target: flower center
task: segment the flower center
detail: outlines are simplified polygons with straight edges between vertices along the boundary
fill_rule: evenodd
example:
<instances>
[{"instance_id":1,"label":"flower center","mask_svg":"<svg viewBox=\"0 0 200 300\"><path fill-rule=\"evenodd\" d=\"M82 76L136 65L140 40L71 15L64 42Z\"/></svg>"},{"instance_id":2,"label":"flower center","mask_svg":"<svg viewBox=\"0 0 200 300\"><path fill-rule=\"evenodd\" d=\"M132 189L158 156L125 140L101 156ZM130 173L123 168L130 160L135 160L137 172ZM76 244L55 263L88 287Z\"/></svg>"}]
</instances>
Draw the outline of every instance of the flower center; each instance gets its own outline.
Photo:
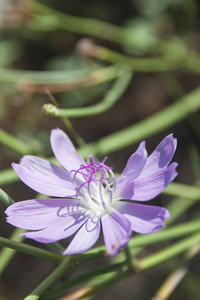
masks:
<instances>
[{"instance_id":1,"label":"flower center","mask_svg":"<svg viewBox=\"0 0 200 300\"><path fill-rule=\"evenodd\" d=\"M96 162L93 155L89 155L87 159L87 163L85 165L81 165L78 170L72 170L71 173L74 185L76 192L76 199L79 201L80 207L84 208L92 212L97 216L102 214L111 206L113 199L113 192L115 189L116 184L116 180L111 168L104 164L108 157L104 158L102 162Z\"/></svg>"}]
</instances>

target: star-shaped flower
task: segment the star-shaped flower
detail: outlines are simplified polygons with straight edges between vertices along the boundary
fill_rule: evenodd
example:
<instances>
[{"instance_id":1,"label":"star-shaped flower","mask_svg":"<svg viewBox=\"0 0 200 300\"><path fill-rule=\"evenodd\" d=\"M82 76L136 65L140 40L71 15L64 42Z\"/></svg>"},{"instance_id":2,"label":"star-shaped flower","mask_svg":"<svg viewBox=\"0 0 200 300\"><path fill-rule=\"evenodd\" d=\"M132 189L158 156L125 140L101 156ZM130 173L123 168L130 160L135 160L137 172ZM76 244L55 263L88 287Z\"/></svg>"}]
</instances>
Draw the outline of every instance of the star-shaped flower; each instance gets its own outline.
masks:
<instances>
[{"instance_id":1,"label":"star-shaped flower","mask_svg":"<svg viewBox=\"0 0 200 300\"><path fill-rule=\"evenodd\" d=\"M51 143L53 151L62 168L42 158L31 156L24 156L19 164L12 164L15 171L23 182L36 191L57 198L28 200L15 203L6 209L7 221L12 225L31 231L23 233L26 238L30 238L42 243L51 243L68 237L76 233L73 239L63 254L68 255L82 253L90 249L96 242L99 237L102 225L104 240L109 255L114 257L129 241L133 231L142 234L154 233L164 227L164 221L170 217L169 211L162 207L139 204L133 201L143 202L150 200L160 194L177 175L177 163L169 164L174 154L177 143L172 134L165 137L149 157L143 141L136 151L129 159L125 168L120 176L116 179L111 168L105 164L107 157L100 162L96 161L93 155L89 155L86 162L79 156L67 135L61 129L53 129L51 136Z\"/></svg>"}]
</instances>

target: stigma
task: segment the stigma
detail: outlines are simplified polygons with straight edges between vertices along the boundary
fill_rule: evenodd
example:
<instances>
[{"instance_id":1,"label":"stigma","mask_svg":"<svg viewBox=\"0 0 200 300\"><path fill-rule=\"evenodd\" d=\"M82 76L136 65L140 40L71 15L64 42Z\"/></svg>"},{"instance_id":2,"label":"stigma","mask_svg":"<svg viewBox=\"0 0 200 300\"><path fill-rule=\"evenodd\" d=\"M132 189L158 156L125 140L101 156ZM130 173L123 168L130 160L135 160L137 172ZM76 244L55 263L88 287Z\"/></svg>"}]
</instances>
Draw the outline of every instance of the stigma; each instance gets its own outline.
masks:
<instances>
[{"instance_id":1,"label":"stigma","mask_svg":"<svg viewBox=\"0 0 200 300\"><path fill-rule=\"evenodd\" d=\"M79 202L81 208L85 209L93 214L97 216L102 215L107 211L112 204L113 200L113 193L116 188L116 180L113 172L111 167L108 167L105 163L107 157L103 158L102 162L96 162L94 155L89 155L86 164L80 166L79 170L71 170L71 175L76 193L76 198Z\"/></svg>"}]
</instances>

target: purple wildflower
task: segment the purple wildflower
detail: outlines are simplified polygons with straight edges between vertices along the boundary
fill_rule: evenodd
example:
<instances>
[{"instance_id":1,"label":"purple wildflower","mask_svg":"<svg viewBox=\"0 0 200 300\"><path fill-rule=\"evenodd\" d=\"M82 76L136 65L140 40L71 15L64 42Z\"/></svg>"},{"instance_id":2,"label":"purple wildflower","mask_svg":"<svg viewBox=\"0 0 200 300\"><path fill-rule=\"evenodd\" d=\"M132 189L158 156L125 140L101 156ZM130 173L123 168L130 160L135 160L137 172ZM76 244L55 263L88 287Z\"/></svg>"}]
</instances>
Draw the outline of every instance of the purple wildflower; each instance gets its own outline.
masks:
<instances>
[{"instance_id":1,"label":"purple wildflower","mask_svg":"<svg viewBox=\"0 0 200 300\"><path fill-rule=\"evenodd\" d=\"M97 163L93 155L89 155L86 162L78 155L73 145L65 133L59 129L53 129L51 136L51 143L53 151L58 161L65 169L39 157L29 156L24 156L19 164L12 164L15 171L23 182L33 189L40 193L60 198L29 200L16 203L7 208L6 212L8 222L13 225L31 231L23 233L25 237L30 238L42 243L51 243L68 237L78 231L69 245L63 253L65 255L82 253L90 249L96 242L99 237L101 224L105 243L109 256L115 256L127 244L131 237L132 231L142 234L154 233L164 227L164 221L170 217L169 211L165 208L122 201L120 199L125 199L137 201L148 201L160 194L177 175L176 169L177 163L169 164L174 154L177 142L172 134L165 137L149 157L145 148L145 142L141 142L137 150L129 159L125 168L120 176L116 179L111 168L105 164L107 158Z\"/></svg>"}]
</instances>

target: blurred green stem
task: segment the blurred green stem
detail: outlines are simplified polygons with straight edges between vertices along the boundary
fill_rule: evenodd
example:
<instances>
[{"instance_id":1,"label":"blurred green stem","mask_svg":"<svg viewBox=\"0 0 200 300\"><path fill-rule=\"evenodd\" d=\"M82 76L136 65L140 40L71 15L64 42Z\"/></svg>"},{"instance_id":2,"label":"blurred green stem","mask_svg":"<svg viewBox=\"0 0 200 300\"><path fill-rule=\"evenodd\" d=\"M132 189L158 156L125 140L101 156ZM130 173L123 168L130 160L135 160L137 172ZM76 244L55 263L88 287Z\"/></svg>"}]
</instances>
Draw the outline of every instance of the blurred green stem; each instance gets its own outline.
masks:
<instances>
[{"instance_id":1,"label":"blurred green stem","mask_svg":"<svg viewBox=\"0 0 200 300\"><path fill-rule=\"evenodd\" d=\"M92 36L100 38L122 44L128 44L133 46L137 46L132 39L127 38L132 35L132 31L124 28L94 19L84 18L69 15L58 11L36 1L32 1L32 5L34 13L33 16L38 22L45 24L51 28L60 29L66 30L72 32L82 34L85 36Z\"/></svg>"},{"instance_id":2,"label":"blurred green stem","mask_svg":"<svg viewBox=\"0 0 200 300\"><path fill-rule=\"evenodd\" d=\"M154 53L169 55L169 58L173 58L171 62L162 58L151 59L147 60L147 69L150 69L150 65L154 69L168 70L174 69L173 62L190 71L199 73L200 65L200 58L198 54L192 51L188 52L187 47L183 42L183 41L177 38L172 40L164 40L154 37L155 41L153 45L144 48L144 46L134 37L132 29L118 26L94 19L84 18L73 16L60 12L34 0L32 4L34 13L32 23L35 20L38 30L41 30L45 26L47 30L63 29L64 30L88 36L92 36L124 45L126 45ZM142 63L140 68L144 69L143 61L138 60ZM115 61L119 59L117 56ZM153 66L153 62L155 62L155 66Z\"/></svg>"},{"instance_id":3,"label":"blurred green stem","mask_svg":"<svg viewBox=\"0 0 200 300\"><path fill-rule=\"evenodd\" d=\"M198 243L200 242L200 233L196 233L198 234L193 235L182 240L168 247L166 247L162 250L156 253L144 258L140 260L139 265L139 269L140 271L148 269L161 263L168 259L181 253Z\"/></svg>"},{"instance_id":4,"label":"blurred green stem","mask_svg":"<svg viewBox=\"0 0 200 300\"><path fill-rule=\"evenodd\" d=\"M93 279L85 286L79 289L71 294L67 296L66 295L66 300L70 300L85 299L90 296L95 294L99 291L104 289L134 274L134 272L130 272L130 270L124 269L126 270L122 270L119 272L114 272L110 274L105 274L101 276L98 276Z\"/></svg>"},{"instance_id":5,"label":"blurred green stem","mask_svg":"<svg viewBox=\"0 0 200 300\"><path fill-rule=\"evenodd\" d=\"M159 288L152 300L167 300L172 293L180 283L189 270L189 268L191 264L191 260L192 260L194 256L198 254L200 250L200 244L198 244L189 249L184 258L184 260L180 267L178 267L175 271L170 274L164 282Z\"/></svg>"},{"instance_id":6,"label":"blurred green stem","mask_svg":"<svg viewBox=\"0 0 200 300\"><path fill-rule=\"evenodd\" d=\"M136 247L142 247L156 243L184 236L188 234L194 233L196 231L200 231L200 221L198 220L194 220L192 221L186 222L179 225L176 225L172 227L166 228L158 232L147 235L138 235L131 239L129 243L129 248Z\"/></svg>"},{"instance_id":7,"label":"blurred green stem","mask_svg":"<svg viewBox=\"0 0 200 300\"><path fill-rule=\"evenodd\" d=\"M116 272L112 274L104 275L103 278L99 277L100 273L96 272L96 277L93 278L92 282L88 284L84 287L75 292L68 296L70 300L71 299L80 299L87 296L92 295L98 291L119 281L124 279L129 276L133 275L136 271L139 272L150 268L166 260L183 252L192 246L200 241L200 233L193 236L176 243L176 244L169 247L161 251L140 260L136 266L135 265L131 272L129 269L124 271ZM62 287L57 289L57 292L61 292L69 287L66 282ZM36 300L40 298L27 298L24 300ZM48 297L46 299L44 296L44 300L52 299ZM51 296L51 291L47 295Z\"/></svg>"},{"instance_id":8,"label":"blurred green stem","mask_svg":"<svg viewBox=\"0 0 200 300\"><path fill-rule=\"evenodd\" d=\"M185 46L180 40L176 41L167 41L155 38L154 36L155 41L154 45L151 45L148 50L145 44L145 49L139 41L138 43L138 38L135 39L133 33L132 29L127 28L107 23L96 19L92 19L73 16L56 10L50 7L40 3L36 1L32 1L32 6L34 14L33 15L33 21L34 19L40 24L36 29L41 30L45 26L46 30L51 29L49 30L62 29L71 32L77 33L86 36L92 36L124 45L135 47L144 51L145 50L157 53L166 53L166 48L168 53L178 53L179 57L186 52Z\"/></svg>"},{"instance_id":9,"label":"blurred green stem","mask_svg":"<svg viewBox=\"0 0 200 300\"><path fill-rule=\"evenodd\" d=\"M71 122L67 116L62 116L64 117L61 117L66 127L70 133L71 133L75 140L78 146L80 147L84 145L86 145L86 143L76 130L73 126ZM44 108L43 109L44 111Z\"/></svg>"},{"instance_id":10,"label":"blurred green stem","mask_svg":"<svg viewBox=\"0 0 200 300\"><path fill-rule=\"evenodd\" d=\"M149 58L136 58L128 56L101 46L96 45L90 42L90 47L88 47L86 54L84 50L80 46L80 51L82 51L85 55L111 63L127 66L131 69L136 72L163 72L172 71L180 68L186 70L190 72L199 73L200 71L200 56L196 54L192 53L185 53L182 55L176 55L175 53L171 55L166 53L166 55L157 57ZM85 41L82 42L85 43Z\"/></svg>"},{"instance_id":11,"label":"blurred green stem","mask_svg":"<svg viewBox=\"0 0 200 300\"><path fill-rule=\"evenodd\" d=\"M12 204L16 202L10 197L0 188L0 201L1 201L7 206L11 205Z\"/></svg>"},{"instance_id":12,"label":"blurred green stem","mask_svg":"<svg viewBox=\"0 0 200 300\"><path fill-rule=\"evenodd\" d=\"M59 263L63 260L63 256L61 255L56 254L36 247L24 244L23 243L12 240L6 238L0 237L0 246L5 247L31 255L44 259L49 260L54 262Z\"/></svg>"},{"instance_id":13,"label":"blurred green stem","mask_svg":"<svg viewBox=\"0 0 200 300\"><path fill-rule=\"evenodd\" d=\"M149 137L173 125L187 117L191 114L199 110L200 106L200 87L192 91L186 95L180 98L179 100L160 111L149 117L131 126L116 132L100 139L96 143L92 143L85 146L81 147L78 151L81 156L86 157L88 153L88 148L90 153L102 155L103 156L116 151L124 148L130 145L140 141L145 138Z\"/></svg>"},{"instance_id":14,"label":"blurred green stem","mask_svg":"<svg viewBox=\"0 0 200 300\"><path fill-rule=\"evenodd\" d=\"M200 200L200 187L186 185L178 183L176 183L172 182L163 192L164 194L168 194L168 195L181 197L187 199L194 200L192 201Z\"/></svg>"},{"instance_id":15,"label":"blurred green stem","mask_svg":"<svg viewBox=\"0 0 200 300\"><path fill-rule=\"evenodd\" d=\"M68 271L70 264L70 257L65 257L58 267L37 287L32 293L25 298L23 299L26 300L38 300L43 293L45 292L59 279Z\"/></svg>"},{"instance_id":16,"label":"blurred green stem","mask_svg":"<svg viewBox=\"0 0 200 300\"><path fill-rule=\"evenodd\" d=\"M16 250L9 248L3 248L0 253L0 275L1 275L14 255L16 252ZM16 228L12 234L10 238L12 240L17 242L21 242L25 239L24 238L23 236L19 236L20 232L21 233L25 231L19 228Z\"/></svg>"},{"instance_id":17,"label":"blurred green stem","mask_svg":"<svg viewBox=\"0 0 200 300\"><path fill-rule=\"evenodd\" d=\"M131 57L109 49L107 48L96 45L93 43L88 41L88 44L87 51L84 50L85 47L81 46L81 42L79 42L80 52L81 50L82 54L91 57L107 62L121 65L124 67L128 67L134 71L137 72L162 72L171 71L177 69L181 66L180 64L180 60L177 61L176 58L163 56L161 57L145 58ZM84 41L83 39L82 43L86 43L85 39Z\"/></svg>"},{"instance_id":18,"label":"blurred green stem","mask_svg":"<svg viewBox=\"0 0 200 300\"><path fill-rule=\"evenodd\" d=\"M77 285L85 282L91 279L93 279L97 276L98 276L112 272L116 270L118 270L124 266L124 262L120 263L118 263L110 265L105 267L99 268L89 272L73 277L70 277L67 282L64 283L50 291L44 294L41 298L41 300L47 300L51 299L56 296L65 291Z\"/></svg>"},{"instance_id":19,"label":"blurred green stem","mask_svg":"<svg viewBox=\"0 0 200 300\"><path fill-rule=\"evenodd\" d=\"M73 118L84 117L96 115L104 112L112 107L120 98L125 91L130 82L132 77L132 73L127 71L122 73L120 77L118 78L110 89L107 93L104 99L99 103L95 105L87 107L82 108L66 109L61 109L56 107L51 104L45 104L43 107L43 112L48 115L57 117L61 117L65 116Z\"/></svg>"},{"instance_id":20,"label":"blurred green stem","mask_svg":"<svg viewBox=\"0 0 200 300\"><path fill-rule=\"evenodd\" d=\"M94 69L64 70L54 71L35 71L13 70L0 68L0 81L4 82L13 83L17 83L17 90L26 94L33 93L44 93L48 90L52 93L57 93L64 92L96 85L112 80L119 76L121 73L121 69L113 64L112 66L102 67L98 67Z\"/></svg>"},{"instance_id":21,"label":"blurred green stem","mask_svg":"<svg viewBox=\"0 0 200 300\"><path fill-rule=\"evenodd\" d=\"M35 151L29 145L25 143L11 135L5 132L4 130L0 129L0 143L4 144L4 145L18 153L22 155L29 154L33 153Z\"/></svg>"}]
</instances>

